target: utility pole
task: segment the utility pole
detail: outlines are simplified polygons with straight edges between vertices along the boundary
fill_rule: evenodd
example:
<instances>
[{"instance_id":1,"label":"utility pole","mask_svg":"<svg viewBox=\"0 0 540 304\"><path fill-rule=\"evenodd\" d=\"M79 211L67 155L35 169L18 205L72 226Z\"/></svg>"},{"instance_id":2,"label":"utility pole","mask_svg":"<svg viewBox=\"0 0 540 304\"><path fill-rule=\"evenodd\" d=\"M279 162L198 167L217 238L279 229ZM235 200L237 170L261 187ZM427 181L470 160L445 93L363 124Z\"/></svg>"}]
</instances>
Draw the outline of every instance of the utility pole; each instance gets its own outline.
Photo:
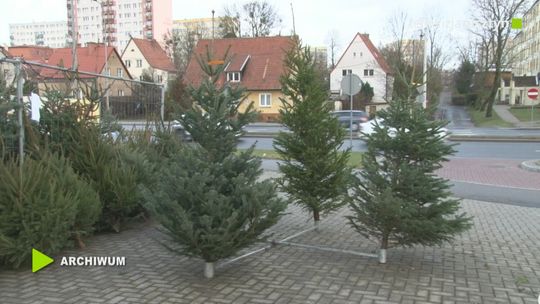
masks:
<instances>
[{"instance_id":1,"label":"utility pole","mask_svg":"<svg viewBox=\"0 0 540 304\"><path fill-rule=\"evenodd\" d=\"M293 35L296 36L295 22L295 18L293 6L292 2L290 3L292 15L293 29Z\"/></svg>"},{"instance_id":2,"label":"utility pole","mask_svg":"<svg viewBox=\"0 0 540 304\"><path fill-rule=\"evenodd\" d=\"M108 80L107 76L111 76L109 72L107 75L108 67L108 42L107 31L106 27L107 23L108 10L110 10L110 6L108 9L108 4L102 2L102 23L103 33L104 55L104 70L106 74L104 78L105 90L105 111L109 111L110 107L109 96ZM94 2L99 3L98 0L93 0Z\"/></svg>"},{"instance_id":3,"label":"utility pole","mask_svg":"<svg viewBox=\"0 0 540 304\"><path fill-rule=\"evenodd\" d=\"M424 30L422 30L420 37L421 42L422 40L423 50L423 69L422 71L423 73L421 94L422 98L421 98L423 109L427 108L427 39L425 39Z\"/></svg>"},{"instance_id":4,"label":"utility pole","mask_svg":"<svg viewBox=\"0 0 540 304\"><path fill-rule=\"evenodd\" d=\"M72 49L72 70L76 72L78 64L77 55L77 45L78 41L77 24L77 0L71 0L71 12L72 22L71 27Z\"/></svg>"}]
</instances>

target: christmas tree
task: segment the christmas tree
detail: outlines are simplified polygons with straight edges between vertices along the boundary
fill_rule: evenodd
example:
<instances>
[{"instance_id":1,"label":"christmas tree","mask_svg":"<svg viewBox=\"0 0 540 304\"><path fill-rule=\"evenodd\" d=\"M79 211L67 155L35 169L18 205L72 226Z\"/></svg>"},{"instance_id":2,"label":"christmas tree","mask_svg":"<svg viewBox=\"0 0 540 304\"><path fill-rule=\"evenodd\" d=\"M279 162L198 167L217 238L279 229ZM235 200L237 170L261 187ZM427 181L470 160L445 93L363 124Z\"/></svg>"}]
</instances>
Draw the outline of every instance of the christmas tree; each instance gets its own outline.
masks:
<instances>
[{"instance_id":1,"label":"christmas tree","mask_svg":"<svg viewBox=\"0 0 540 304\"><path fill-rule=\"evenodd\" d=\"M219 77L223 72L225 65L209 65L211 57L209 51L207 57L199 57L200 64L207 75L198 87L189 88L193 104L193 108L177 117L181 124L191 133L196 144L192 146L187 144L178 154L172 156L162 173L162 180L150 191L145 191L148 202L148 208L153 212L165 231L178 246L167 246L179 253L201 258L205 261L205 277L213 278L215 262L233 255L239 250L261 239L261 234L278 220L287 205L278 198L276 188L272 181L258 181L261 175L260 160L252 156L253 148L238 154L236 150L237 138L243 126L252 120L256 115L251 104L242 114L238 111L244 95L244 89L226 83L222 85L218 84Z\"/></svg>"},{"instance_id":2,"label":"christmas tree","mask_svg":"<svg viewBox=\"0 0 540 304\"><path fill-rule=\"evenodd\" d=\"M384 124L376 124L374 133L366 137L367 151L363 157L363 170L356 180L350 205L354 214L348 217L350 223L359 233L380 243L379 262L386 263L386 249L392 246L434 245L452 240L453 236L471 227L470 218L459 212L459 200L451 198L448 181L435 175L435 171L440 168L449 155L454 153L453 147L445 142L446 135L441 132L445 122L429 120L428 115L420 105L409 101L393 101L386 110L377 112Z\"/></svg>"},{"instance_id":3,"label":"christmas tree","mask_svg":"<svg viewBox=\"0 0 540 304\"><path fill-rule=\"evenodd\" d=\"M281 189L288 194L290 201L303 207L312 213L315 225L319 223L321 213L330 212L339 208L344 204L350 179L350 168L346 167L350 154L349 150L340 151L345 137L345 131L340 125L336 117L331 114L331 104L327 102L328 95L318 74L316 66L309 48L303 47L299 41L295 39L293 48L288 52L286 59L286 65L289 71L281 78L282 90L286 98L282 98L283 106L280 112L282 122L291 132L281 132L274 141L274 147L284 161L278 166L283 176L280 180Z\"/></svg>"}]
</instances>

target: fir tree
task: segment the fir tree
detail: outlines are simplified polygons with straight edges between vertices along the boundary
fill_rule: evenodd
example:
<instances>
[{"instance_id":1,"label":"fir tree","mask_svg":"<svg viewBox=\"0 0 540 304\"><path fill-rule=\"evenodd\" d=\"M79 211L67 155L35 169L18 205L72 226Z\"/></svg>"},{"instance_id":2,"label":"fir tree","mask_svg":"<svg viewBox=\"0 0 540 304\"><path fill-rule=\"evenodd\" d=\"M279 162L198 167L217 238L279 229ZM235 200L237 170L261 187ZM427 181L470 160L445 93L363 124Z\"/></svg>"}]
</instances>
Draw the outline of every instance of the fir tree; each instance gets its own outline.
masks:
<instances>
[{"instance_id":1,"label":"fir tree","mask_svg":"<svg viewBox=\"0 0 540 304\"><path fill-rule=\"evenodd\" d=\"M295 41L293 48L287 53L286 64L288 71L281 79L283 93L288 98L282 98L283 107L280 111L281 121L291 132L289 133L281 132L275 140L274 147L284 161L279 167L283 176L280 180L281 189L289 195L290 201L303 207L312 213L316 226L319 222L321 213L330 212L343 206L348 184L350 180L350 170L347 166L350 150L340 151L345 137L345 131L340 125L337 119L330 112L331 106L327 101L327 92L318 74L313 58L309 49L302 46L299 41Z\"/></svg>"},{"instance_id":2,"label":"fir tree","mask_svg":"<svg viewBox=\"0 0 540 304\"><path fill-rule=\"evenodd\" d=\"M205 261L205 277L212 278L214 271L214 262L231 256L241 249L261 239L261 234L278 220L286 206L284 202L278 198L276 188L272 181L258 181L261 174L260 161L252 155L253 149L240 153L236 153L236 141L242 127L256 116L251 104L244 113L237 112L244 95L244 89L226 84L221 86L217 83L225 65L211 66L205 63L211 60L209 54L206 59L200 58L201 66L208 76L204 79L199 87L189 89L193 102L193 108L177 118L192 135L196 145L186 146L177 155L172 155L170 161L163 170L161 181L151 191L145 190L149 209L154 213L166 232L179 246L166 246L180 253L201 258Z\"/></svg>"},{"instance_id":3,"label":"fir tree","mask_svg":"<svg viewBox=\"0 0 540 304\"><path fill-rule=\"evenodd\" d=\"M453 147L445 142L445 136L439 132L446 123L437 121L430 121L428 115L418 104L405 101L391 102L389 108L378 113L385 125L376 125L374 134L365 136L368 150L363 157L363 171L356 180L350 205L354 214L348 217L351 225L363 236L374 239L380 243L379 262L386 263L386 249L392 246L434 245L452 240L453 236L471 227L470 219L463 213L459 213L459 200L451 198L448 181L435 175L435 170L439 169L448 156L454 153Z\"/></svg>"}]
</instances>

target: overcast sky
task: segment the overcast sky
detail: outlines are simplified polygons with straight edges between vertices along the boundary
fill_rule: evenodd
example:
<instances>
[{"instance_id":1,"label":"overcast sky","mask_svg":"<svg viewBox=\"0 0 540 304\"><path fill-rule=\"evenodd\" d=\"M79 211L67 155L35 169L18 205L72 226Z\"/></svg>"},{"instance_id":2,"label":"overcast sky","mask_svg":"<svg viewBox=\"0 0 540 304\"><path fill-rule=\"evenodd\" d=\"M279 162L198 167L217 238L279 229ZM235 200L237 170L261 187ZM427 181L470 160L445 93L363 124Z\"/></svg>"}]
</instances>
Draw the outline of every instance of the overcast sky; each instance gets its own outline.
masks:
<instances>
[{"instance_id":1,"label":"overcast sky","mask_svg":"<svg viewBox=\"0 0 540 304\"><path fill-rule=\"evenodd\" d=\"M344 50L356 32L369 33L374 44L378 46L393 40L390 31L389 20L394 16L405 13L409 22L409 35L418 37L421 24L428 25L438 24L444 33L445 44L449 47L447 51L452 51L455 45L460 43L468 38L467 27L470 16L471 0L454 0L450 1L428 0L336 0L329 1L303 0L268 0L277 10L282 20L281 29L281 34L286 35L292 33L292 21L291 2L294 10L296 30L305 43L315 46L323 46L328 44L329 33L333 31L337 34L340 51ZM9 45L9 24L37 21L51 21L66 20L66 0L1 0L0 19L0 44ZM173 19L211 17L211 11L215 8L217 16L223 12L223 8L226 3L235 3L239 6L248 1L204 0L193 1L179 0L173 0Z\"/></svg>"}]
</instances>

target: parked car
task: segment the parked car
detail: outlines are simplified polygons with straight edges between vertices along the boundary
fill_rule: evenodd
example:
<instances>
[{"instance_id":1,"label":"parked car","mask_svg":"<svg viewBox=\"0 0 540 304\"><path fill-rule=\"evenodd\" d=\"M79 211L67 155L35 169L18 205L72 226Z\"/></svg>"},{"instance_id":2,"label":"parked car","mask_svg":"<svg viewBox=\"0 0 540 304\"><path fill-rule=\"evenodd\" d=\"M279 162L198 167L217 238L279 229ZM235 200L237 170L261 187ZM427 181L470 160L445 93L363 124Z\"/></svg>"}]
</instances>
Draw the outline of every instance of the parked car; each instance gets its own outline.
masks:
<instances>
[{"instance_id":1,"label":"parked car","mask_svg":"<svg viewBox=\"0 0 540 304\"><path fill-rule=\"evenodd\" d=\"M331 113L338 118L338 120L343 127L347 129L351 128L353 132L359 131L360 124L368 122L369 116L366 112L358 110L352 110L352 125L350 120L351 111L344 110L340 111L335 111Z\"/></svg>"},{"instance_id":2,"label":"parked car","mask_svg":"<svg viewBox=\"0 0 540 304\"><path fill-rule=\"evenodd\" d=\"M172 124L170 130L171 128L171 132L172 132L178 136L181 141L191 141L193 140L192 136L184 127L179 121L175 120Z\"/></svg>"},{"instance_id":3,"label":"parked car","mask_svg":"<svg viewBox=\"0 0 540 304\"><path fill-rule=\"evenodd\" d=\"M367 122L360 124L360 130L359 137L364 137L367 135L372 135L375 131L375 126L378 124L382 126L384 126L384 120L380 118L376 118ZM450 134L449 133L448 129L444 128L440 128L438 134L439 137L445 137ZM397 132L395 128L389 128L388 132L389 132L390 137L395 137L396 133ZM408 131L407 129L404 131Z\"/></svg>"}]
</instances>

